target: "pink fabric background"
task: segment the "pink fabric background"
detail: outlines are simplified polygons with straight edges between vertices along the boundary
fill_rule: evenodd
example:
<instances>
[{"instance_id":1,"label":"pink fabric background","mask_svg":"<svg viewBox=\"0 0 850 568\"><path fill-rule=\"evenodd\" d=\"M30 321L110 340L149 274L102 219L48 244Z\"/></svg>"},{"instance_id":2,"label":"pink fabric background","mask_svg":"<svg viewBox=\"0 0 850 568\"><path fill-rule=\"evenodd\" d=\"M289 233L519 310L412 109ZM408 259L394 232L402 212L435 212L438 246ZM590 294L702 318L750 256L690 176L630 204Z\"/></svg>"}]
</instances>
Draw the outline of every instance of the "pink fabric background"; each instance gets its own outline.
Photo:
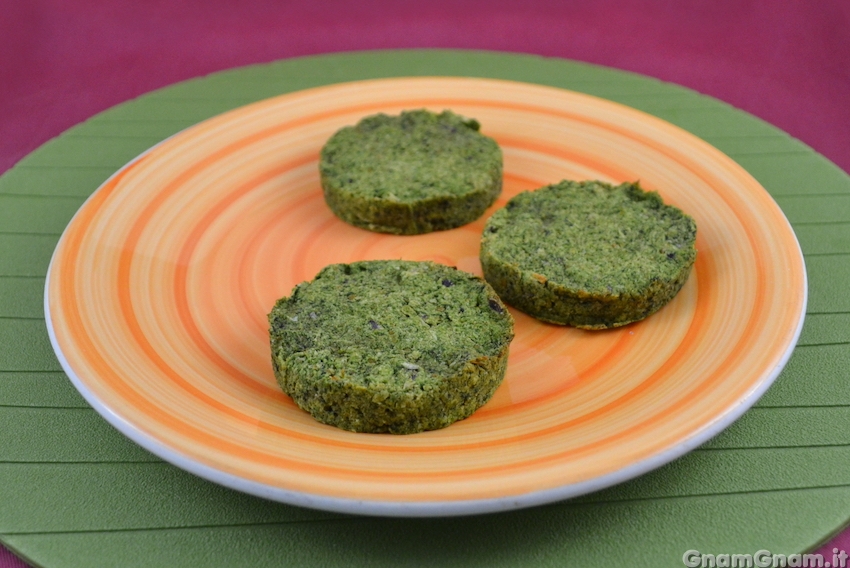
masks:
<instances>
[{"instance_id":1,"label":"pink fabric background","mask_svg":"<svg viewBox=\"0 0 850 568\"><path fill-rule=\"evenodd\" d=\"M644 0L632 1L484 0L412 2L286 2L271 0L147 0L0 0L0 174L50 138L96 113L156 88L221 69L303 55L365 49L431 47L466 48L530 53L581 60L636 72L674 82L720 99L760 117L805 142L843 168L850 172L850 1L746 0ZM850 551L850 530L845 531L820 551L828 560L834 547ZM26 566L0 547L0 568Z\"/></svg>"}]
</instances>

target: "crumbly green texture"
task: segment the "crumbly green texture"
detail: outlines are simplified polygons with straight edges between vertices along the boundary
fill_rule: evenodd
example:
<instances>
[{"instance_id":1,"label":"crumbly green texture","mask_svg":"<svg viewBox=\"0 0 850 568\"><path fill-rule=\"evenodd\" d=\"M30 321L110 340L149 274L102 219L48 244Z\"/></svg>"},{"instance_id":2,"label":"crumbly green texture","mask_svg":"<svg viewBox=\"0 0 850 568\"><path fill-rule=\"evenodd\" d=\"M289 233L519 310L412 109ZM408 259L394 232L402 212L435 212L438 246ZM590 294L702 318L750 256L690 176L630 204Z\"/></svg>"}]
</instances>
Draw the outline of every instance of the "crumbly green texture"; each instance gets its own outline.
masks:
<instances>
[{"instance_id":1,"label":"crumbly green texture","mask_svg":"<svg viewBox=\"0 0 850 568\"><path fill-rule=\"evenodd\" d=\"M320 159L320 176L326 202L338 217L355 226L378 232L410 235L455 228L475 220L495 201L502 188L502 151L494 140L480 133L478 121L463 118L447 110L439 114L423 110L412 110L393 116L378 114L365 118L356 125L343 128L334 134L322 149Z\"/></svg>"},{"instance_id":2,"label":"crumbly green texture","mask_svg":"<svg viewBox=\"0 0 850 568\"><path fill-rule=\"evenodd\" d=\"M430 262L396 261L367 261L350 264L335 264L322 269L313 281L297 285L289 297L280 299L269 314L272 364L281 389L318 421L356 432L405 434L441 428L470 415L490 398L505 375L509 344L513 337L513 318L486 281L454 268Z\"/></svg>"},{"instance_id":3,"label":"crumbly green texture","mask_svg":"<svg viewBox=\"0 0 850 568\"><path fill-rule=\"evenodd\" d=\"M658 310L672 299L685 283L696 258L696 223L678 208L664 204L657 192L644 192L636 182L614 186L597 181L565 181L517 195L488 220L482 238L480 256L485 277L504 301L543 321L589 329L601 329L620 326L645 318Z\"/></svg>"}]
</instances>

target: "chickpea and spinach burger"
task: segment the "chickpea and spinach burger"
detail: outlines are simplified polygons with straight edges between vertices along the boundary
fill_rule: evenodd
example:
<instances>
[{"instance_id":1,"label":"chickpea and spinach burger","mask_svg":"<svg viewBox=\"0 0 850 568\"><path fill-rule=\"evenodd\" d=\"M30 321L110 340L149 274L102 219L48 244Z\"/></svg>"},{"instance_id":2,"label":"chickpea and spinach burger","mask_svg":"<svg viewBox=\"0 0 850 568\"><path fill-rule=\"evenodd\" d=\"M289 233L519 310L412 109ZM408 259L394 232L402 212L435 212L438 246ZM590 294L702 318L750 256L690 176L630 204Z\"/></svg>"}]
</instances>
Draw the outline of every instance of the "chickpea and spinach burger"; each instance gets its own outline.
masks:
<instances>
[{"instance_id":1,"label":"chickpea and spinach burger","mask_svg":"<svg viewBox=\"0 0 850 568\"><path fill-rule=\"evenodd\" d=\"M289 297L279 299L269 315L272 364L279 386L302 408L320 422L355 432L407 434L442 428L467 417L489 400L504 377L513 329L513 318L493 290L483 279L454 268L431 262L388 260L329 265L320 271L314 280L297 285Z\"/></svg>"},{"instance_id":2,"label":"chickpea and spinach burger","mask_svg":"<svg viewBox=\"0 0 850 568\"><path fill-rule=\"evenodd\" d=\"M495 141L479 132L480 126L477 121L461 117L447 110L437 114L424 110L412 110L393 116L379 114L366 117L354 126L345 127L335 133L321 150L319 170L325 201L336 216L349 224L376 232L411 235L455 228L478 219L500 194L502 187L502 152Z\"/></svg>"},{"instance_id":3,"label":"chickpea and spinach burger","mask_svg":"<svg viewBox=\"0 0 850 568\"><path fill-rule=\"evenodd\" d=\"M615 186L597 181L564 181L532 191L520 193L489 218L482 236L480 258L485 278L505 302L543 321L589 329L603 329L621 326L646 318L668 303L685 284L696 258L696 225L693 219L677 208L664 203L658 193L641 190L638 183L625 183Z\"/></svg>"}]
</instances>

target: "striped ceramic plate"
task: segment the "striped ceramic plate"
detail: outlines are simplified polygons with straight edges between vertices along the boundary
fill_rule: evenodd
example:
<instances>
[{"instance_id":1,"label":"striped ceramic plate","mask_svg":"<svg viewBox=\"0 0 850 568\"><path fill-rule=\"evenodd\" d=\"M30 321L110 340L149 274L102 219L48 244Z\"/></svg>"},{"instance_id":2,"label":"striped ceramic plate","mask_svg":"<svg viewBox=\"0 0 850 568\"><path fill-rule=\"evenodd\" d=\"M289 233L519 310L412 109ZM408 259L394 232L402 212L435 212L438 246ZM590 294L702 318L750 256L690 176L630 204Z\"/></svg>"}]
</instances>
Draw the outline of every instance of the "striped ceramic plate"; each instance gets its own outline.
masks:
<instances>
[{"instance_id":1,"label":"striped ceramic plate","mask_svg":"<svg viewBox=\"0 0 850 568\"><path fill-rule=\"evenodd\" d=\"M395 515L462 514L529 506L587 492L636 476L683 454L729 425L765 391L789 357L801 329L806 300L805 268L795 235L775 202L745 170L713 147L667 122L612 102L558 89L515 82L464 78L402 78L340 84L289 94L245 106L198 124L157 145L120 170L92 195L69 224L54 254L46 285L46 312L53 345L67 373L89 402L124 434L170 462L218 483L271 499L330 510ZM323 202L317 170L319 148L334 131L369 114L420 108L447 109L479 120L505 151L505 189L494 210L518 192L564 179L637 180L692 215L698 223L698 259L688 283L671 304L641 323L596 333L546 325L519 313L506 379L492 400L474 415L443 430L405 436L354 434L317 423L279 391L271 371L266 316L274 301L330 263L370 259L431 259L479 274L478 245L485 218L459 229L414 237L381 235L354 228L336 219Z\"/></svg>"}]
</instances>

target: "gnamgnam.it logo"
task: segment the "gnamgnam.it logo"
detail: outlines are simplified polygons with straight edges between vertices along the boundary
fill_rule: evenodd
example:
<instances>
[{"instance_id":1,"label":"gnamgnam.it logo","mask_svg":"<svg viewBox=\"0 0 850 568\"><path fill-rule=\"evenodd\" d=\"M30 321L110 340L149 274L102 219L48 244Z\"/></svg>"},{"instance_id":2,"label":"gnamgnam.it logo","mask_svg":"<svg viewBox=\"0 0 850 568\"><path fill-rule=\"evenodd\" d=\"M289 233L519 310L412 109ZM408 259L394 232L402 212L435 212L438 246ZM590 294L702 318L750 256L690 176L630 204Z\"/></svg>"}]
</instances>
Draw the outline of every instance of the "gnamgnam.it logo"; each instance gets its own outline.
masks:
<instances>
[{"instance_id":1,"label":"gnamgnam.it logo","mask_svg":"<svg viewBox=\"0 0 850 568\"><path fill-rule=\"evenodd\" d=\"M802 567L807 568L848 568L847 560L850 556L845 551L834 548L832 558L826 558L821 554L776 554L766 550L760 550L752 554L714 554L702 553L697 550L689 550L684 553L682 560L685 566L689 568L794 568Z\"/></svg>"}]
</instances>

